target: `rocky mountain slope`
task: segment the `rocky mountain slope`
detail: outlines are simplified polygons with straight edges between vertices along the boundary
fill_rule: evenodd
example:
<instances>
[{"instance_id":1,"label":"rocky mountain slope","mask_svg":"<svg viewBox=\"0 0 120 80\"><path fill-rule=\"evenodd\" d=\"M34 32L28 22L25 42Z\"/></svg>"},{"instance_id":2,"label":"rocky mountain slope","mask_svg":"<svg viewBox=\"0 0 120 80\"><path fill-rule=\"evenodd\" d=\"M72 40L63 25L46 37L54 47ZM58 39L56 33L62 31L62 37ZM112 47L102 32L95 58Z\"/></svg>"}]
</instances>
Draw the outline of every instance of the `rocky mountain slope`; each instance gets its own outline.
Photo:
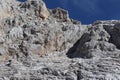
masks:
<instances>
[{"instance_id":1,"label":"rocky mountain slope","mask_svg":"<svg viewBox=\"0 0 120 80\"><path fill-rule=\"evenodd\" d=\"M88 25L83 25L78 21L69 18L69 14L66 10L59 8L51 9L47 9L45 3L41 0L28 0L25 2L21 2L14 0L1 0L0 3L0 59L0 80L120 80L120 34L120 21L116 20L106 21L96 21L95 23Z\"/></svg>"}]
</instances>

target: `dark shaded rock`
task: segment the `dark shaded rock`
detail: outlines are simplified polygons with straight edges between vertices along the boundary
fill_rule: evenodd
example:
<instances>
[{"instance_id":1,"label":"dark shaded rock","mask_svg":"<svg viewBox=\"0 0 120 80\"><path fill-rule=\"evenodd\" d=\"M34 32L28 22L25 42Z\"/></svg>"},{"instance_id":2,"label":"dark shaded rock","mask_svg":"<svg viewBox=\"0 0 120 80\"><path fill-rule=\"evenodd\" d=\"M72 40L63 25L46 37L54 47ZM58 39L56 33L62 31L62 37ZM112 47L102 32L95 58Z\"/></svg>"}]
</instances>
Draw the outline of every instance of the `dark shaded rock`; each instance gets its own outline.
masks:
<instances>
[{"instance_id":1,"label":"dark shaded rock","mask_svg":"<svg viewBox=\"0 0 120 80\"><path fill-rule=\"evenodd\" d=\"M120 23L118 23L112 26L106 25L104 25L105 30L110 34L110 37L111 35L109 42L115 44L118 49L120 49L120 30L119 26L120 28Z\"/></svg>"},{"instance_id":2,"label":"dark shaded rock","mask_svg":"<svg viewBox=\"0 0 120 80\"><path fill-rule=\"evenodd\" d=\"M88 27L88 31L84 33L80 39L75 43L71 49L69 49L68 54L67 52L68 57L74 57L72 58L76 57L87 58L91 58L95 56L101 55L105 55L101 53L101 51L104 52L102 51L106 52L109 51L107 52L111 52L115 51L116 47L114 44L110 43L109 42L110 36L103 27L102 25L96 25L94 26ZM94 52L98 51L97 52L99 53L94 54Z\"/></svg>"}]
</instances>

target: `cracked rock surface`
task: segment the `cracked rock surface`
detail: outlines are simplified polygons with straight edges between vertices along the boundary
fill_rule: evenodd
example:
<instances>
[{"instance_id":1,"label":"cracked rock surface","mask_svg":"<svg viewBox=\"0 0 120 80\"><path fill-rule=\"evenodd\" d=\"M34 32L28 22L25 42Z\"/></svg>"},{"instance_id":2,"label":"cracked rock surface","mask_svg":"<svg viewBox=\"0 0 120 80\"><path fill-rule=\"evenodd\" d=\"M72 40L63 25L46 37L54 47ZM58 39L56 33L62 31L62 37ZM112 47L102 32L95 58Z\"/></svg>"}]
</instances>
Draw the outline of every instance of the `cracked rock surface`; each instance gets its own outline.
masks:
<instances>
[{"instance_id":1,"label":"cracked rock surface","mask_svg":"<svg viewBox=\"0 0 120 80\"><path fill-rule=\"evenodd\" d=\"M69 14L66 10L59 8L51 9L47 9L45 3L41 0L28 0L25 2L21 2L14 0L1 0L0 3L0 80L120 80L120 25L120 21L116 20L100 21L96 21L95 23L88 25L83 25L78 21L69 18Z\"/></svg>"}]
</instances>

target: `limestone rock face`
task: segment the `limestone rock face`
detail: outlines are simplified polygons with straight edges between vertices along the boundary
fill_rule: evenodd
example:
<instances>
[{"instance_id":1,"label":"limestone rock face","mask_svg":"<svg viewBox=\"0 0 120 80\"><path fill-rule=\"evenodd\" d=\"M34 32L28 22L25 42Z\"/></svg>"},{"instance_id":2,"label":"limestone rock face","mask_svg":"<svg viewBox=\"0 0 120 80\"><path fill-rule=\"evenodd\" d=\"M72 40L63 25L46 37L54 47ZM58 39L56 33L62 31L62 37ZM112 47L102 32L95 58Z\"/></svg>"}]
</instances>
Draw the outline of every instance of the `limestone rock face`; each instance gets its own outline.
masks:
<instances>
[{"instance_id":1,"label":"limestone rock face","mask_svg":"<svg viewBox=\"0 0 120 80\"><path fill-rule=\"evenodd\" d=\"M108 52L112 52L115 51L116 47L115 45L109 42L109 41L111 37L109 33L103 28L103 24L97 24L99 25L94 25L88 26L88 29L76 43L73 47L73 48L69 50L68 55L68 56L73 57L77 57L90 58L96 55L96 56L101 55L101 56L103 55L104 57L104 54L100 53L96 54L98 53L95 51L102 52L106 52L104 53ZM92 52L96 52L95 54Z\"/></svg>"},{"instance_id":2,"label":"limestone rock face","mask_svg":"<svg viewBox=\"0 0 120 80\"><path fill-rule=\"evenodd\" d=\"M8 17L12 17L13 16L11 11L12 9L12 5L14 5L10 2L12 2L16 4L18 3L14 0L1 0L0 5L0 18L3 18L1 19ZM9 6L8 7L8 5L9 5Z\"/></svg>"},{"instance_id":3,"label":"limestone rock face","mask_svg":"<svg viewBox=\"0 0 120 80\"><path fill-rule=\"evenodd\" d=\"M119 49L119 21L98 21L100 22L96 22L92 25L89 25L88 28L87 32L86 30L85 32L82 36L67 53L69 57L78 57L87 58L91 58L95 56L105 56L106 54L109 55L106 53L111 53L111 54L115 52Z\"/></svg>"},{"instance_id":4,"label":"limestone rock face","mask_svg":"<svg viewBox=\"0 0 120 80\"><path fill-rule=\"evenodd\" d=\"M17 0L1 0L0 3L0 80L120 80L120 75L119 77L120 71L120 35L120 21L116 20L106 21L96 21L95 23L88 25L83 25L78 21L69 18L69 14L66 10L59 8L51 9L47 9L45 3L41 0L28 0L24 2L20 2Z\"/></svg>"},{"instance_id":5,"label":"limestone rock face","mask_svg":"<svg viewBox=\"0 0 120 80\"><path fill-rule=\"evenodd\" d=\"M33 12L35 16L36 15L38 17L42 17L40 18L45 19L49 17L49 12L46 7L45 3L41 0L27 0L27 1L21 4L20 3L20 8L25 10L32 11L32 14Z\"/></svg>"},{"instance_id":6,"label":"limestone rock face","mask_svg":"<svg viewBox=\"0 0 120 80\"><path fill-rule=\"evenodd\" d=\"M106 30L107 32L108 30L108 34L109 33L111 37L109 41L110 42L116 45L118 49L119 48L120 50L120 40L119 42L120 38L120 34L119 36L120 32L120 23L116 23L114 26L104 25L104 27Z\"/></svg>"},{"instance_id":7,"label":"limestone rock face","mask_svg":"<svg viewBox=\"0 0 120 80\"><path fill-rule=\"evenodd\" d=\"M53 9L52 12L53 16L63 21L70 21L68 13L66 10L59 8L55 8L57 9Z\"/></svg>"},{"instance_id":8,"label":"limestone rock face","mask_svg":"<svg viewBox=\"0 0 120 80\"><path fill-rule=\"evenodd\" d=\"M1 24L0 28L1 32L1 36L0 43L1 43L0 47L2 47L3 51L1 51L2 56L3 55L8 54L12 56L13 58L13 54L15 59L20 60L21 58L30 56L30 54L34 54L40 56L50 53L54 51L61 51L65 50L78 40L81 37L83 29L81 29L81 24L74 24L71 22L67 22L67 20L70 20L66 11L62 9L55 9L52 14L48 8L47 10L45 3L41 0L28 0L24 2L20 2L15 0L7 0L9 1L2 0L1 3L0 7L1 13L1 20L0 24ZM3 14L9 14L10 16L5 16L4 18ZM51 13L52 15L50 16ZM61 21L64 20L66 21ZM12 16L10 15L14 15Z\"/></svg>"}]
</instances>

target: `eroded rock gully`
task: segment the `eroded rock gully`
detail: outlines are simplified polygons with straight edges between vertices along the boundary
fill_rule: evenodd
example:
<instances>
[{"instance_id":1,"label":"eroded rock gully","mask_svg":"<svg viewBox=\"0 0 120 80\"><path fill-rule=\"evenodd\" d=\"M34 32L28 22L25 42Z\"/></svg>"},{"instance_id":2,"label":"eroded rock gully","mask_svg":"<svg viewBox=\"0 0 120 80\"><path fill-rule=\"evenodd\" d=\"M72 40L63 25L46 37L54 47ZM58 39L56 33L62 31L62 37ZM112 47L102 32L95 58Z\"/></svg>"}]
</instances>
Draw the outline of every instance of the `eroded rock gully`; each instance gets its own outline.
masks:
<instances>
[{"instance_id":1,"label":"eroded rock gully","mask_svg":"<svg viewBox=\"0 0 120 80\"><path fill-rule=\"evenodd\" d=\"M0 80L120 80L120 34L120 21L116 20L106 21L96 21L95 23L88 25L83 25L78 21L69 18L69 14L66 10L59 8L51 9L47 9L45 3L41 0L28 0L25 2L21 2L14 0L1 0L0 5L0 61Z\"/></svg>"}]
</instances>

